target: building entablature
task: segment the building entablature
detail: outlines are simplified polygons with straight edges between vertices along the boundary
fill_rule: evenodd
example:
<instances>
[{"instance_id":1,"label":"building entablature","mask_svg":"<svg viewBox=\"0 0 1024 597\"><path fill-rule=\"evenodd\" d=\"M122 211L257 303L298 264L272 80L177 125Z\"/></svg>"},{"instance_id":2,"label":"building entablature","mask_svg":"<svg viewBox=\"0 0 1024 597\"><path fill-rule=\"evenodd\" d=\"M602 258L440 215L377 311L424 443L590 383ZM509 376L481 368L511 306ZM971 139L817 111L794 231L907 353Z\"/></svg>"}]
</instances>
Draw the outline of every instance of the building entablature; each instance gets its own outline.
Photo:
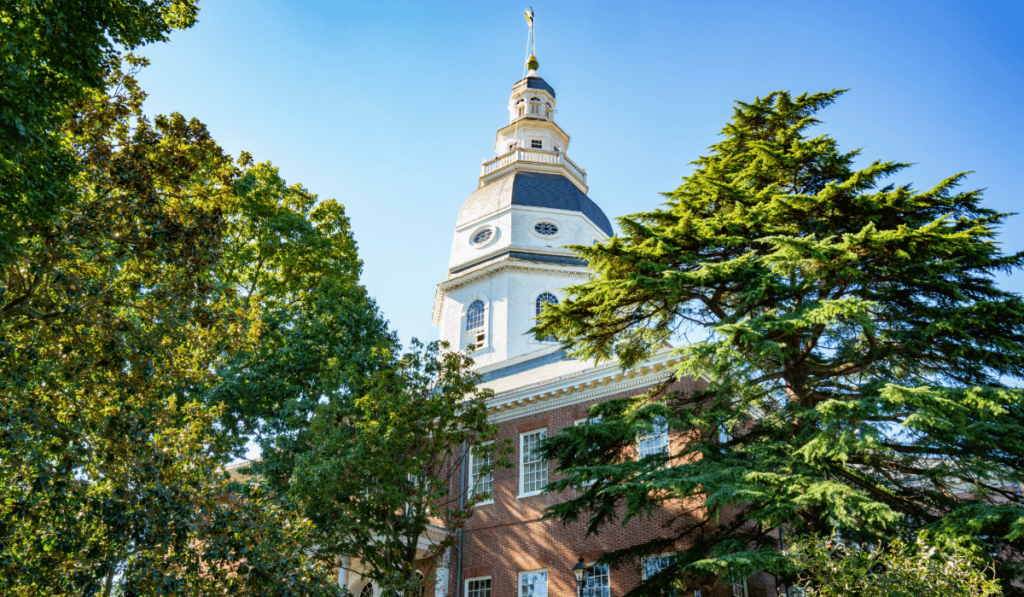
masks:
<instances>
[{"instance_id":1,"label":"building entablature","mask_svg":"<svg viewBox=\"0 0 1024 597\"><path fill-rule=\"evenodd\" d=\"M569 135L555 123L550 121L531 117L523 117L499 129L496 134L495 145L495 152L501 154L511 150L514 144L524 148L545 149L554 151L567 152L570 141ZM532 147L531 141L543 140L542 147Z\"/></svg>"},{"instance_id":2,"label":"building entablature","mask_svg":"<svg viewBox=\"0 0 1024 597\"><path fill-rule=\"evenodd\" d=\"M589 401L619 394L638 388L650 387L673 377L675 367L681 360L674 349L669 348L629 370L623 370L617 361L610 361L584 370L495 393L494 397L488 401L489 419L493 424L577 403ZM558 348L534 353L541 356L556 351ZM493 368L482 368L481 372L494 374Z\"/></svg>"},{"instance_id":3,"label":"building entablature","mask_svg":"<svg viewBox=\"0 0 1024 597\"><path fill-rule=\"evenodd\" d=\"M500 256L495 260L480 264L468 271L462 272L437 285L432 316L432 322L435 327L440 327L443 303L446 295L505 274L519 274L560 278L565 280L567 285L585 282L593 278L585 266L560 264L529 261L529 256L517 255L513 251Z\"/></svg>"}]
</instances>

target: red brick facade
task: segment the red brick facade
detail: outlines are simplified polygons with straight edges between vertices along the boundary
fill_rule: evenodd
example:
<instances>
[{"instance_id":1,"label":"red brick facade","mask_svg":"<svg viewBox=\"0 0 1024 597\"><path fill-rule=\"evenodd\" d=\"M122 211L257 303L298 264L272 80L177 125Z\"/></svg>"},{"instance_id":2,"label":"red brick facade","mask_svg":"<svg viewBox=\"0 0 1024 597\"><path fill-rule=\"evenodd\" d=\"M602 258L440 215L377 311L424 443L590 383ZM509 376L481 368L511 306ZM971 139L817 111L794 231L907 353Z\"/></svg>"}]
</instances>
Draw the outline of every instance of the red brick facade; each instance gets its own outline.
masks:
<instances>
[{"instance_id":1,"label":"red brick facade","mask_svg":"<svg viewBox=\"0 0 1024 597\"><path fill-rule=\"evenodd\" d=\"M609 525L597 535L585 539L585 521L563 526L559 521L542 519L546 508L565 499L566 494L543 494L520 498L520 434L544 428L549 438L586 417L587 408L600 401L642 393L646 388L565 406L499 422L499 441L510 440L515 450L512 456L513 467L494 472L494 503L480 506L465 527L460 575L458 552L451 556L449 597L466 597L465 586L467 579L491 577L491 597L519 597L519 572L547 570L548 596L553 597L575 597L577 589L571 568L581 556L590 564L603 553L641 543L660 535L667 536L664 525L678 516L680 510L667 507L653 518L635 519L625 526ZM641 581L638 567L627 566L609 571L610 597L621 597ZM776 595L775 578L762 575L747 580L749 597ZM685 595L693 595L693 589L699 589L702 597L733 597L732 586L709 585L690 588ZM673 389L688 391L696 390L698 382L689 380L675 384ZM548 479L553 481L555 463L548 462Z\"/></svg>"}]
</instances>

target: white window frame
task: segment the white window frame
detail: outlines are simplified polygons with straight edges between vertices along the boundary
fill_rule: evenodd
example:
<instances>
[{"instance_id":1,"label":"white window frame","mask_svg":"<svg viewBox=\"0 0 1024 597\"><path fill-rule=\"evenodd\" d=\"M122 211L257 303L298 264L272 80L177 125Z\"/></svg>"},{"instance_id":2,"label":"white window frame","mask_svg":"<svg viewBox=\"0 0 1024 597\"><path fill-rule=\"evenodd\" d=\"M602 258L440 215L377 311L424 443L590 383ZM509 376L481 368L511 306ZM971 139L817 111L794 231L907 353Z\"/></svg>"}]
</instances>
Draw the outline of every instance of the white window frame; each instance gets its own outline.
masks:
<instances>
[{"instance_id":1,"label":"white window frame","mask_svg":"<svg viewBox=\"0 0 1024 597\"><path fill-rule=\"evenodd\" d=\"M471 348L476 351L481 351L488 348L490 341L489 318L490 303L487 297L481 294L478 294L471 297L466 302L461 315L460 321L462 350L469 352ZM483 318L483 326L472 330L467 330L469 308L477 299L484 303ZM482 342L478 345L475 339L482 331L484 338Z\"/></svg>"},{"instance_id":2,"label":"white window frame","mask_svg":"<svg viewBox=\"0 0 1024 597\"><path fill-rule=\"evenodd\" d=\"M467 597L482 597L470 594L469 586L471 582L487 581L491 581L490 585L487 589L487 593L486 597L490 597L493 593L493 582L491 576L485 576L481 577L465 578L464 592L463 594Z\"/></svg>"},{"instance_id":3,"label":"white window frame","mask_svg":"<svg viewBox=\"0 0 1024 597\"><path fill-rule=\"evenodd\" d=\"M533 574L543 572L545 576L544 589L543 593L535 593L530 597L547 597L548 593L549 577L547 569L534 569L536 570L523 571L519 572L517 578L517 593L518 597L528 597L523 594L523 587L522 578L524 574Z\"/></svg>"},{"instance_id":4,"label":"white window frame","mask_svg":"<svg viewBox=\"0 0 1024 597\"><path fill-rule=\"evenodd\" d=\"M733 597L748 597L748 591L747 580L748 579L744 578L737 582L736 578L734 575L731 579L731 585L732 593ZM737 592L738 588L740 592Z\"/></svg>"},{"instance_id":5,"label":"white window frame","mask_svg":"<svg viewBox=\"0 0 1024 597\"><path fill-rule=\"evenodd\" d=\"M645 581L649 578L648 574L648 570L646 565L646 561L655 558L667 558L670 560L676 555L674 551L670 553L665 553L654 555L644 556L641 561L641 579ZM659 572L664 569L660 567Z\"/></svg>"},{"instance_id":6,"label":"white window frame","mask_svg":"<svg viewBox=\"0 0 1024 597\"><path fill-rule=\"evenodd\" d=\"M537 218L530 222L528 230L531 235L544 241L550 241L558 239L564 235L566 231L566 226L561 222L551 217L540 217L542 218ZM557 231L554 235L545 235L538 233L535 229L537 225L542 223L547 223L556 227Z\"/></svg>"},{"instance_id":7,"label":"white window frame","mask_svg":"<svg viewBox=\"0 0 1024 597\"><path fill-rule=\"evenodd\" d=\"M667 420L664 420L660 425L664 426L664 432L650 435L638 436L636 440L637 460L640 460L647 455L661 453L669 453L669 430ZM645 454L642 452L641 441L654 439L664 437L664 445L659 446L655 449L650 451ZM658 426L655 422L653 426Z\"/></svg>"},{"instance_id":8,"label":"white window frame","mask_svg":"<svg viewBox=\"0 0 1024 597\"><path fill-rule=\"evenodd\" d=\"M593 423L597 423L602 420L602 416L596 416L592 417L588 417L580 419L574 420L574 426L578 426ZM583 483L579 486L584 487L588 487L596 482L596 480L591 480L591 481Z\"/></svg>"},{"instance_id":9,"label":"white window frame","mask_svg":"<svg viewBox=\"0 0 1024 597\"><path fill-rule=\"evenodd\" d=\"M467 469L469 476L467 487L467 498L473 496L477 477L473 472L473 466L477 458L475 455L475 447L491 445L495 442L489 441L471 446L469 450L469 460ZM492 454L491 463L491 473L490 471L491 483L490 499L478 502L477 506L489 505L494 503L494 481L493 456Z\"/></svg>"},{"instance_id":10,"label":"white window frame","mask_svg":"<svg viewBox=\"0 0 1024 597\"><path fill-rule=\"evenodd\" d=\"M485 224L472 229L468 237L468 245L473 248L479 250L488 247L498 240L499 233L499 229L492 224ZM486 240L479 243L474 243L473 240L477 235L486 230L490 230L492 235Z\"/></svg>"},{"instance_id":11,"label":"white window frame","mask_svg":"<svg viewBox=\"0 0 1024 597\"><path fill-rule=\"evenodd\" d=\"M543 488L527 492L525 489L525 460L526 453L524 446L525 438L532 435L541 434L540 440L547 438L547 428L541 428L526 432L520 433L519 452L519 494L516 498L523 498L543 494ZM544 485L547 485L547 474L548 462L542 459L544 473ZM538 461L531 461L531 464Z\"/></svg>"},{"instance_id":12,"label":"white window frame","mask_svg":"<svg viewBox=\"0 0 1024 597\"><path fill-rule=\"evenodd\" d=\"M530 149L535 149L542 150L543 148L543 139L531 139L531 142Z\"/></svg>"},{"instance_id":13,"label":"white window frame","mask_svg":"<svg viewBox=\"0 0 1024 597\"><path fill-rule=\"evenodd\" d=\"M587 579L587 585L583 588L582 597L595 597L592 592L595 587L590 586L590 581L594 576L593 572L589 572ZM610 575L611 569L606 563L604 565L606 572L604 575L608 583L605 587L608 595L610 597ZM585 564L592 569L597 565L593 562ZM603 593L602 595L597 595L596 597L606 597Z\"/></svg>"}]
</instances>

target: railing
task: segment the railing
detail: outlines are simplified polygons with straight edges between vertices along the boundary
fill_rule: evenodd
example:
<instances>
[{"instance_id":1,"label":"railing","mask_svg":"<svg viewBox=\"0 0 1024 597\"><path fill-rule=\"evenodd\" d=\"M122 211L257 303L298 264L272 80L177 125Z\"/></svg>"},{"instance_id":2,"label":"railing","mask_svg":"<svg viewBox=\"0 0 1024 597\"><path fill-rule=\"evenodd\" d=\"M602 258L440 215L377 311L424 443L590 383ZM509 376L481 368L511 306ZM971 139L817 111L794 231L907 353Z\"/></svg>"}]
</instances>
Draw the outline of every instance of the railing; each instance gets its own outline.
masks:
<instances>
[{"instance_id":1,"label":"railing","mask_svg":"<svg viewBox=\"0 0 1024 597\"><path fill-rule=\"evenodd\" d=\"M564 166L568 171L585 185L586 181L586 171L574 163L563 152L535 149L516 148L510 151L482 164L481 177L503 168L515 162L525 162L558 165Z\"/></svg>"}]
</instances>

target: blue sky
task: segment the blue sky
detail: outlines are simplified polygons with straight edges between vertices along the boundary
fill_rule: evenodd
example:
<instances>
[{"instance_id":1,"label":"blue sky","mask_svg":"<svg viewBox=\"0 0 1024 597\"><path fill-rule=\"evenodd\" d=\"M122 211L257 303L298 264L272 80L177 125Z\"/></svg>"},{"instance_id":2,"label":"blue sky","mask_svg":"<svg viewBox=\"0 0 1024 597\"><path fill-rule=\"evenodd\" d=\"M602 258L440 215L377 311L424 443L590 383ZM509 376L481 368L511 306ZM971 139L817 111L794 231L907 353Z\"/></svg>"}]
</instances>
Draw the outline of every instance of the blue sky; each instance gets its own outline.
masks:
<instances>
[{"instance_id":1,"label":"blue sky","mask_svg":"<svg viewBox=\"0 0 1024 597\"><path fill-rule=\"evenodd\" d=\"M323 198L335 198L346 205L365 265L364 282L401 338L437 339L430 321L435 285L444 279L454 224L461 204L476 187L481 159L493 157L494 133L508 120L506 105L511 87L522 75L527 28L522 12L531 3L536 14L539 73L558 91L558 122L572 137L569 156L587 170L591 196L611 218L654 208L716 139L736 100L748 100L781 88L795 92L850 88L850 92L821 114L820 132L832 134L844 149L863 148L863 160L884 159L916 164L897 180L924 189L959 171L974 170L967 187L986 189L986 205L1004 211L1021 211L1024 156L1024 2L545 2L307 2L218 0L201 3L200 23L189 31L173 33L171 42L141 49L153 64L141 76L150 114L176 112L202 120L228 152L250 151L257 161L272 161L290 183L299 182ZM1014 216L1000 237L1005 252L1024 251L1024 216ZM1005 288L1024 293L1024 275L1000 278Z\"/></svg>"}]
</instances>

